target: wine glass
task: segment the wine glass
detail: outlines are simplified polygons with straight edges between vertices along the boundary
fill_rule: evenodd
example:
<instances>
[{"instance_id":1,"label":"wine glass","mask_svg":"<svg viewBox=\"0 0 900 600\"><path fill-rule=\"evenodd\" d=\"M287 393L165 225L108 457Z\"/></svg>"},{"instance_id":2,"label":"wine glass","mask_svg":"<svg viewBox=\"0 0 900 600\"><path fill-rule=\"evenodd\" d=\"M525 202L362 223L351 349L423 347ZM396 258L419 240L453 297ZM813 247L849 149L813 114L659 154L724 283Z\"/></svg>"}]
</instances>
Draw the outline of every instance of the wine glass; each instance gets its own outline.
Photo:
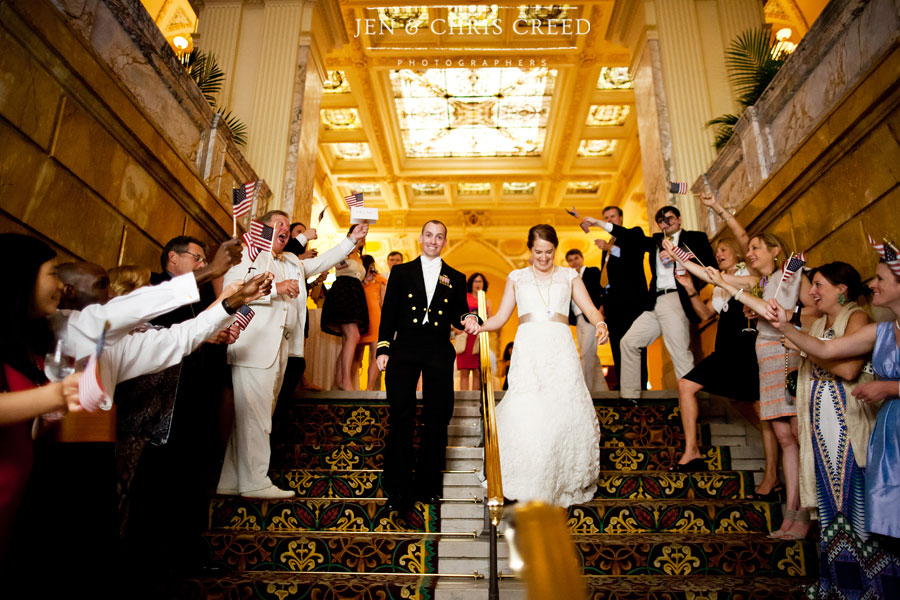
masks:
<instances>
[{"instance_id":1,"label":"wine glass","mask_svg":"<svg viewBox=\"0 0 900 600\"><path fill-rule=\"evenodd\" d=\"M67 376L75 372L75 358L67 354L63 340L58 340L53 351L45 355L44 362L44 373L51 382L60 382ZM68 410L62 409L44 414L43 417L49 420L58 420L63 418L66 414Z\"/></svg>"},{"instance_id":2,"label":"wine glass","mask_svg":"<svg viewBox=\"0 0 900 600\"><path fill-rule=\"evenodd\" d=\"M747 333L758 333L758 330L756 326L757 322L757 319L748 318L747 321L748 322L747 327L742 330L742 332ZM763 298L763 288L758 284L752 288L747 292L752 295L759 298Z\"/></svg>"}]
</instances>

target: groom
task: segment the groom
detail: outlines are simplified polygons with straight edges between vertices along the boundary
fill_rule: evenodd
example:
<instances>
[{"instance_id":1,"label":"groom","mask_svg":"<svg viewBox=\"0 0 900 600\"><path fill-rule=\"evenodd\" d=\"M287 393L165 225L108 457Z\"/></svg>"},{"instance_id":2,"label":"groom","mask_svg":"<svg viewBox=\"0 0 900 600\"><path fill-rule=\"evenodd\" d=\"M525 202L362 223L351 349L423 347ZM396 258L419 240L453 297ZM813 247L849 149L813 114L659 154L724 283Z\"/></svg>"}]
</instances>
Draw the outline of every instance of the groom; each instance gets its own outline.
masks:
<instances>
[{"instance_id":1,"label":"groom","mask_svg":"<svg viewBox=\"0 0 900 600\"><path fill-rule=\"evenodd\" d=\"M396 265L388 282L382 309L376 356L377 367L385 373L386 392L390 410L384 462L384 487L388 495L388 508L399 512L401 516L410 510L415 499L434 503L440 498L447 441L447 428L453 413L453 364L455 352L449 340L451 325L476 334L481 320L469 310L466 298L466 280L463 274L442 262L440 255L446 243L447 228L441 221L432 220L425 223L419 239L423 254L413 261ZM413 479L413 465L417 383L421 373L423 400L423 426L420 432L420 449L415 461L415 479Z\"/></svg>"}]
</instances>

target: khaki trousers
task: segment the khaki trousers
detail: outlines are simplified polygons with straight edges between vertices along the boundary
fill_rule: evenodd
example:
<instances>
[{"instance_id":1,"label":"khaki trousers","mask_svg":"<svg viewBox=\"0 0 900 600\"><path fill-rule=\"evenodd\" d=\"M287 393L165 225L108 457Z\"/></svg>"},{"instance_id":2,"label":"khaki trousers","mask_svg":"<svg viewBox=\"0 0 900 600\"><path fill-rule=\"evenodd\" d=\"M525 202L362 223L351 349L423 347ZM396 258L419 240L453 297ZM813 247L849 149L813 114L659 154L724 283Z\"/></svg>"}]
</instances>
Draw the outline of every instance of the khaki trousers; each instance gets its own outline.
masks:
<instances>
[{"instance_id":1,"label":"khaki trousers","mask_svg":"<svg viewBox=\"0 0 900 600\"><path fill-rule=\"evenodd\" d=\"M641 384L641 374L640 349L651 345L661 334L674 366L676 377L681 378L693 368L694 362L690 347L690 323L682 307L677 293L673 292L658 297L654 309L643 313L637 318L621 341L620 346L622 364L620 394L624 398L640 398Z\"/></svg>"},{"instance_id":2,"label":"khaki trousers","mask_svg":"<svg viewBox=\"0 0 900 600\"><path fill-rule=\"evenodd\" d=\"M272 366L263 369L231 365L234 393L235 415L233 429L228 441L224 462L217 489L219 493L236 494L264 489L272 485L268 472L271 452L270 437L272 426L272 417L283 379L288 356L288 341L282 338L280 349Z\"/></svg>"},{"instance_id":3,"label":"khaki trousers","mask_svg":"<svg viewBox=\"0 0 900 600\"><path fill-rule=\"evenodd\" d=\"M587 319L584 314L580 314L577 318L575 327L579 353L586 386L589 391L609 391L605 380L597 353L598 348L596 334L596 329Z\"/></svg>"}]
</instances>

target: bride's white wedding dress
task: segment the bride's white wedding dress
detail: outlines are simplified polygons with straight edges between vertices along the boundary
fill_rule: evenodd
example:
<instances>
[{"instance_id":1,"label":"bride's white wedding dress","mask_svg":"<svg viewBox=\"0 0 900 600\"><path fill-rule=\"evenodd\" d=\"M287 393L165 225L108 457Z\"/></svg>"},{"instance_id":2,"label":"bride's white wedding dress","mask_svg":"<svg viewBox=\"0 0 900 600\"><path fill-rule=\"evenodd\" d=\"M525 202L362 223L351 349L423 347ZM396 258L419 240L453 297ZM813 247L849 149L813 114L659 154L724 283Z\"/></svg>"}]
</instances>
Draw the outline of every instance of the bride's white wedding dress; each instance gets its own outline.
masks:
<instances>
[{"instance_id":1,"label":"bride's white wedding dress","mask_svg":"<svg viewBox=\"0 0 900 600\"><path fill-rule=\"evenodd\" d=\"M556 267L550 283L537 281L531 268L515 270L508 277L514 282L520 323L515 338L509 374L509 388L496 411L503 489L505 497L520 501L539 500L555 505L566 506L589 501L594 495L599 474L600 438L599 424L590 394L586 387L578 354L566 318L570 307L572 281L579 276L574 269Z\"/></svg>"}]
</instances>

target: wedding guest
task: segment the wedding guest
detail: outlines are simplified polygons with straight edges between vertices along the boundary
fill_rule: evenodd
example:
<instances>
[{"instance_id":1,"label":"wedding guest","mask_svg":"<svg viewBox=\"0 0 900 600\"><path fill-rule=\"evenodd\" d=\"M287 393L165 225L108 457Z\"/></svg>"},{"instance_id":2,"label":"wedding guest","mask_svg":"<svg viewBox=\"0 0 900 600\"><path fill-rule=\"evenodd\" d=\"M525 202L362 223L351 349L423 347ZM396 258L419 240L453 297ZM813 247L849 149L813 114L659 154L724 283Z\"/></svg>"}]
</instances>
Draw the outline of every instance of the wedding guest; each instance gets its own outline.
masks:
<instances>
[{"instance_id":1,"label":"wedding guest","mask_svg":"<svg viewBox=\"0 0 900 600\"><path fill-rule=\"evenodd\" d=\"M368 311L369 319L369 331L361 337L356 349L352 373L358 373L362 360L362 355L367 346L369 350L369 358L366 389L372 391L379 391L381 373L377 367L376 358L378 331L381 315L382 306L386 289L387 279L379 273L374 258L370 255L364 255L362 260L366 273L363 283ZM358 380L354 374L354 381Z\"/></svg>"},{"instance_id":2,"label":"wedding guest","mask_svg":"<svg viewBox=\"0 0 900 600\"><path fill-rule=\"evenodd\" d=\"M589 391L609 391L597 353L597 340L594 329L582 311L573 301L570 306L568 318L569 324L575 326L578 349L585 381ZM579 274L591 298L592 303L603 315L604 287L601 282L602 276L600 268L585 266L582 252L577 249L571 249L566 252L565 259L567 264Z\"/></svg>"},{"instance_id":3,"label":"wedding guest","mask_svg":"<svg viewBox=\"0 0 900 600\"><path fill-rule=\"evenodd\" d=\"M151 272L149 268L136 265L123 265L109 270L108 274L110 285L110 292L112 297L121 296L129 293L143 286L149 285L151 276Z\"/></svg>"},{"instance_id":4,"label":"wedding guest","mask_svg":"<svg viewBox=\"0 0 900 600\"><path fill-rule=\"evenodd\" d=\"M460 375L460 390L477 390L481 388L480 356L477 335L466 334L466 342L464 350L456 355L456 365ZM484 274L475 272L467 278L466 287L467 291L466 300L470 311L476 312L478 308L477 292L482 290L487 293L488 283ZM488 318L492 313L491 301L486 298L486 308Z\"/></svg>"}]
</instances>

